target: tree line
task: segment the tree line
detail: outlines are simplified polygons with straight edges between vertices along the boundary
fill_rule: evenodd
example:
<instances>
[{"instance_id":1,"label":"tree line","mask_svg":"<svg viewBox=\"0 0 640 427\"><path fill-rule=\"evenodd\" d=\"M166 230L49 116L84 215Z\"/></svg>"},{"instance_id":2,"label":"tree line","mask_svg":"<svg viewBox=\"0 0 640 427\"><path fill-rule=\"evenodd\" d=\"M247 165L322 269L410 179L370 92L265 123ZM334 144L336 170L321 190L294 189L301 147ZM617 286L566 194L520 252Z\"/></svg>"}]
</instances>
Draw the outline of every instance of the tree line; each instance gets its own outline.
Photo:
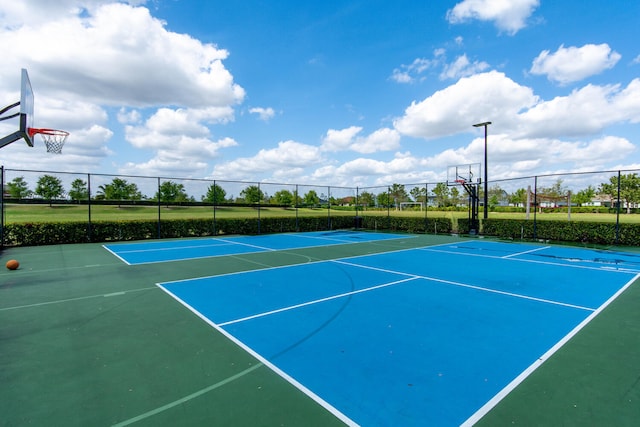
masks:
<instances>
[{"instance_id":1,"label":"tree line","mask_svg":"<svg viewBox=\"0 0 640 427\"><path fill-rule=\"evenodd\" d=\"M301 197L287 190L280 190L270 197L257 185L250 185L243 189L237 198L232 197L227 198L227 193L220 185L213 183L207 189L205 195L201 196L201 201L214 204L241 203L253 204L262 203L291 206L295 204L314 207L321 205L323 194L319 195L315 190L310 190ZM157 192L151 198L143 195L136 184L121 178L115 178L108 184L100 185L93 200L124 201L158 201L162 203L171 204L189 202L196 202L195 198L187 194L184 185L170 180L161 183ZM43 175L38 178L35 189L31 190L24 177L16 177L7 184L7 193L10 198L20 200L36 196L48 201L51 206L53 200L57 200L66 197L72 201L79 202L89 199L89 191L87 181L78 178L71 182L69 191L65 192L64 185L58 177L50 175ZM335 204L340 203L336 198L329 201Z\"/></svg>"},{"instance_id":2,"label":"tree line","mask_svg":"<svg viewBox=\"0 0 640 427\"><path fill-rule=\"evenodd\" d=\"M201 198L202 202L217 204L236 203L256 204L260 203L287 206L303 206L316 207L324 204L337 205L352 205L356 203L355 197L338 199L310 190L301 196L296 191L280 190L270 196L257 185L249 185L240 192L239 197L227 197L226 191L218 184L212 183ZM142 194L135 183L116 177L108 184L100 185L93 200L123 201L159 201L167 204L189 202L196 202L195 198L187 194L184 185L170 180L162 182L154 196L148 197ZM601 183L597 188L591 185L572 194L571 201L577 205L583 205L590 202L598 195L607 195L613 202L619 196L627 211L640 202L640 177L635 173L613 176L607 182ZM357 204L362 207L378 207L399 209L400 203L409 201L427 204L429 200L426 187L415 187L407 192L403 184L394 184L385 191L377 194L364 190L358 194ZM23 177L16 177L7 184L7 192L10 198L19 200L36 196L50 202L65 197L65 189L62 182L58 177L51 175L43 175L38 178L35 189L31 190ZM456 206L466 204L468 196L457 187L451 187L444 183L438 183L431 190L431 204L441 207ZM520 188L509 194L497 185L492 185L488 191L489 206L496 206L504 202L513 206L523 206L527 201L528 189ZM540 200L555 202L568 199L569 191L560 178L553 185L538 189L536 197ZM78 178L71 182L69 190L66 195L71 201L80 201L87 200L89 196L87 181ZM479 197L483 199L483 189L479 187Z\"/></svg>"}]
</instances>

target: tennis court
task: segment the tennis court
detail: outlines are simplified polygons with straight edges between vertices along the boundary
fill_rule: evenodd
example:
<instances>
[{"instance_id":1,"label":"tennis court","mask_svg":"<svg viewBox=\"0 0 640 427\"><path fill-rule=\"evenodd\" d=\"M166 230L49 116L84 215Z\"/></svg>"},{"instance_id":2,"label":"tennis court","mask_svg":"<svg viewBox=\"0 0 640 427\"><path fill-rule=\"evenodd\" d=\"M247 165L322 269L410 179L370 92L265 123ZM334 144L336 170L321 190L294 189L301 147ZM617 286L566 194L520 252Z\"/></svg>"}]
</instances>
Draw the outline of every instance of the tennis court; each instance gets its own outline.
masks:
<instances>
[{"instance_id":1,"label":"tennis court","mask_svg":"<svg viewBox=\"0 0 640 427\"><path fill-rule=\"evenodd\" d=\"M3 273L1 320L3 341L2 380L9 387L0 392L2 413L10 414L8 425L33 424L52 418L68 425L402 425L545 424L548 417L567 426L597 420L594 409L616 425L633 425L639 414L638 310L628 310L640 300L637 281L640 268L638 253L438 236L337 231L196 239L12 249L2 255L24 255L21 270ZM589 390L581 390L574 382L591 381ZM604 380L607 371L616 372L615 377ZM57 268L36 263L63 263ZM552 410L539 411L544 401ZM556 378L574 378L558 384Z\"/></svg>"}]
</instances>

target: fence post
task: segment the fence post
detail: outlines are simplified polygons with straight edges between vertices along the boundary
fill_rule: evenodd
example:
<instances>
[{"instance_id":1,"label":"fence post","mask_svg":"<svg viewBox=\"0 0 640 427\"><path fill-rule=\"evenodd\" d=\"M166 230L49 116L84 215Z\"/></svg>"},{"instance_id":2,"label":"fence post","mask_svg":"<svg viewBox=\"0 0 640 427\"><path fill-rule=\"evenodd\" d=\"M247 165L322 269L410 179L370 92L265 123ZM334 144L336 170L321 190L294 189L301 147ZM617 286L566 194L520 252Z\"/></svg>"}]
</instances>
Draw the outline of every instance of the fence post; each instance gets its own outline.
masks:
<instances>
[{"instance_id":1,"label":"fence post","mask_svg":"<svg viewBox=\"0 0 640 427\"><path fill-rule=\"evenodd\" d=\"M296 220L296 232L299 232L299 222L298 203L298 194L299 189L298 188L298 184L296 184L295 187L294 201Z\"/></svg>"},{"instance_id":2,"label":"fence post","mask_svg":"<svg viewBox=\"0 0 640 427\"><path fill-rule=\"evenodd\" d=\"M91 207L92 209L91 202L91 175L89 172L87 175L87 190L88 196L87 194L88 215L88 219L87 238L89 242L92 242L92 228Z\"/></svg>"},{"instance_id":3,"label":"fence post","mask_svg":"<svg viewBox=\"0 0 640 427\"><path fill-rule=\"evenodd\" d=\"M257 224L258 228L257 233L260 234L261 234L260 214L261 206L261 201L262 197L259 197L258 203L257 216ZM262 195L262 193L260 188L260 184L259 181L257 185L258 189L258 195Z\"/></svg>"},{"instance_id":4,"label":"fence post","mask_svg":"<svg viewBox=\"0 0 640 427\"><path fill-rule=\"evenodd\" d=\"M158 212L157 233L157 238L160 239L161 237L161 181L160 183L161 179L160 177L157 178L158 188Z\"/></svg>"},{"instance_id":5,"label":"fence post","mask_svg":"<svg viewBox=\"0 0 640 427\"><path fill-rule=\"evenodd\" d=\"M427 234L428 226L428 183L425 183L425 187L424 208L425 211L424 216L424 223L425 229L424 233Z\"/></svg>"},{"instance_id":6,"label":"fence post","mask_svg":"<svg viewBox=\"0 0 640 427\"><path fill-rule=\"evenodd\" d=\"M215 236L217 235L216 220L216 210L217 196L216 191L217 189L216 180L213 180L213 235Z\"/></svg>"},{"instance_id":7,"label":"fence post","mask_svg":"<svg viewBox=\"0 0 640 427\"><path fill-rule=\"evenodd\" d=\"M388 187L387 190L386 198L387 210L387 229L390 230L391 230L391 225L390 206L390 187Z\"/></svg>"},{"instance_id":8,"label":"fence post","mask_svg":"<svg viewBox=\"0 0 640 427\"><path fill-rule=\"evenodd\" d=\"M621 192L621 172L619 169L618 173L617 192L617 200L616 219L616 223L615 242L616 246L619 242L619 238L620 218L620 212L621 202L620 198Z\"/></svg>"},{"instance_id":9,"label":"fence post","mask_svg":"<svg viewBox=\"0 0 640 427\"><path fill-rule=\"evenodd\" d=\"M360 220L358 212L359 196L359 188L357 185L355 195L355 218L354 223L356 231L360 228L361 228L361 223L360 225L361 218Z\"/></svg>"},{"instance_id":10,"label":"fence post","mask_svg":"<svg viewBox=\"0 0 640 427\"><path fill-rule=\"evenodd\" d=\"M327 211L328 215L327 220L327 226L328 230L331 230L332 229L331 224L331 212L330 214L331 208L331 188L332 187L328 186L327 201Z\"/></svg>"},{"instance_id":11,"label":"fence post","mask_svg":"<svg viewBox=\"0 0 640 427\"><path fill-rule=\"evenodd\" d=\"M533 236L533 240L537 239L537 212L538 208L537 197L537 176L535 176L534 179L534 213Z\"/></svg>"}]
</instances>

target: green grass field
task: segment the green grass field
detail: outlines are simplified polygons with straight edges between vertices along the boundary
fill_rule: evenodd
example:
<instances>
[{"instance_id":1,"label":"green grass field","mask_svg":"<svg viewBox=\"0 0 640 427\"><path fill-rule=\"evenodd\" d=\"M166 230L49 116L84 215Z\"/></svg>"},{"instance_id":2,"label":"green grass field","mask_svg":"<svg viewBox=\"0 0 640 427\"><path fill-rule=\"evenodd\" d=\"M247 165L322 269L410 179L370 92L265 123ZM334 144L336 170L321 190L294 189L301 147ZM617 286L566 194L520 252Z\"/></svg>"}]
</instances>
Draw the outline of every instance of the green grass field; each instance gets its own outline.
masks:
<instances>
[{"instance_id":1,"label":"green grass field","mask_svg":"<svg viewBox=\"0 0 640 427\"><path fill-rule=\"evenodd\" d=\"M214 212L213 207L168 207L124 205L120 207L112 205L91 205L91 221L110 220L155 220L160 215L161 219L213 218ZM5 223L76 222L88 221L89 209L87 205L39 205L5 204ZM263 207L259 209L248 207L217 207L215 211L216 218L238 218L273 217L318 216L322 215L341 216L354 216L355 210L331 209L329 213L324 209L311 209L307 208L289 209L274 207ZM393 210L358 210L360 216L383 216L424 217L426 212L417 210L399 211ZM616 222L616 215L605 213L572 213L570 219L574 221L601 222ZM443 217L454 219L468 217L467 211L442 211L430 209L426 214L430 218ZM550 220L569 221L568 213L536 213L536 220ZM526 213L489 212L489 218L498 219L526 219ZM640 214L620 214L620 223L640 223ZM533 211L530 216L531 221L534 216Z\"/></svg>"}]
</instances>

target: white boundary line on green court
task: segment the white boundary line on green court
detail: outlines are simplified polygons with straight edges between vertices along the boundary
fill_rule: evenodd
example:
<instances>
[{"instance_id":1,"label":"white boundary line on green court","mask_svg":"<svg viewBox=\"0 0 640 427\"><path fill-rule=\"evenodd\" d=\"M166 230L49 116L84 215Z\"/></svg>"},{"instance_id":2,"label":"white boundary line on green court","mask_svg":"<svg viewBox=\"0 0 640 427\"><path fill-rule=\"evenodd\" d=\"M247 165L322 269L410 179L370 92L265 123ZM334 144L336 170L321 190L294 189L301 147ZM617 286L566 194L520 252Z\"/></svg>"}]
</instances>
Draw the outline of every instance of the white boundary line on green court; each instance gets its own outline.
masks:
<instances>
[{"instance_id":1,"label":"white boundary line on green court","mask_svg":"<svg viewBox=\"0 0 640 427\"><path fill-rule=\"evenodd\" d=\"M589 323L626 290L632 284L640 278L639 273L628 282L598 308L595 310L571 331L546 352L541 356L526 369L479 409L460 426L462 427L470 427L474 425L537 369Z\"/></svg>"},{"instance_id":2,"label":"white boundary line on green court","mask_svg":"<svg viewBox=\"0 0 640 427\"><path fill-rule=\"evenodd\" d=\"M126 420L113 425L112 427L122 427L127 426L160 413L198 397L232 382L242 377L263 366L263 363L258 363L238 373L210 386L204 388L198 391L174 401L132 418Z\"/></svg>"},{"instance_id":3,"label":"white boundary line on green court","mask_svg":"<svg viewBox=\"0 0 640 427\"><path fill-rule=\"evenodd\" d=\"M126 295L128 293L139 292L141 291L157 289L157 286L149 287L135 289L131 290L121 291L105 294L99 294L87 296L66 299L43 302L10 307L0 308L0 312L20 309L38 307L55 304L84 300L89 299L110 297Z\"/></svg>"},{"instance_id":4,"label":"white boundary line on green court","mask_svg":"<svg viewBox=\"0 0 640 427\"><path fill-rule=\"evenodd\" d=\"M213 322L204 315L167 289L159 282L157 286L201 319L248 353L281 377L305 394L348 426L352 427L356 427L359 425L352 420L312 391L289 375L231 334L217 324Z\"/></svg>"},{"instance_id":5,"label":"white boundary line on green court","mask_svg":"<svg viewBox=\"0 0 640 427\"><path fill-rule=\"evenodd\" d=\"M211 255L205 255L194 257L182 258L163 260L138 262L130 263L117 254L153 252L157 251L178 250L189 247L182 247L178 246L169 248L147 249L142 249L127 251L121 251L115 252L106 245L102 245L106 250L126 264L129 265L141 265L159 263L185 261L221 257L233 255L240 255L267 252L273 252L333 246L358 244L369 243L376 243L402 239L407 237L412 238L418 237L415 235L404 236L400 235L393 235L398 237L379 239L373 239L365 241L353 241L333 239L326 237L303 236L301 233L284 233L283 235L318 240L328 240L336 243L321 244L297 247L299 246L280 248L276 249L232 240L228 238L212 237L210 239L227 243L231 246L235 245L239 246L243 246L255 249L255 251L251 251L239 253L235 253ZM134 243L118 243L112 246L125 246L129 244L141 245L141 241ZM194 245L194 248L221 246L223 245ZM282 234L266 234L261 236L266 236L271 237L280 235ZM142 244L147 244L151 245L158 242L142 242ZM368 233L357 233L365 235Z\"/></svg>"},{"instance_id":6,"label":"white boundary line on green court","mask_svg":"<svg viewBox=\"0 0 640 427\"><path fill-rule=\"evenodd\" d=\"M229 246L233 243L220 239L220 241L225 242L222 244L210 244L194 245L182 246L160 247L128 250L118 251L118 253L126 254L131 253L157 252L168 251L179 251L185 249L192 249L214 247ZM106 245L102 245L108 250L111 248L106 247ZM136 243L137 245L141 243Z\"/></svg>"}]
</instances>

